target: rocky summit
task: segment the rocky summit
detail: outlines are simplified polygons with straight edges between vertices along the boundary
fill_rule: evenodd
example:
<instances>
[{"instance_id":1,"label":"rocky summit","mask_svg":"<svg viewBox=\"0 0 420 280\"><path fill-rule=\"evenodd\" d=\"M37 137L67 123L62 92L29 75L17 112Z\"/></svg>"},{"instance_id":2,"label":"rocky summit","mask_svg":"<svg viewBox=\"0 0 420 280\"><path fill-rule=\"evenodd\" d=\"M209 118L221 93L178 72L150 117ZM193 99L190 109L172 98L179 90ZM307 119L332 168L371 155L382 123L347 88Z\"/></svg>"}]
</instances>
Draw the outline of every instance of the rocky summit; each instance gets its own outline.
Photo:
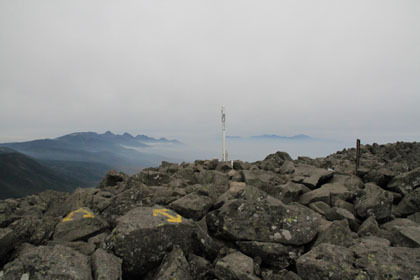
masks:
<instances>
[{"instance_id":1,"label":"rocky summit","mask_svg":"<svg viewBox=\"0 0 420 280\"><path fill-rule=\"evenodd\" d=\"M95 280L117 279L172 280L208 279L231 280L270 280L293 279L312 280L337 279L341 280L420 279L420 143L397 143L384 145L361 145L360 169L355 170L355 149L346 149L326 157L314 159L303 157L294 160L285 152L273 153L261 161L251 163L239 161L198 160L193 163L179 164L164 162L157 168L148 168L132 176L110 170L97 188L80 188L72 193L48 191L18 199L0 200L0 280L46 280L50 279Z\"/></svg>"}]
</instances>

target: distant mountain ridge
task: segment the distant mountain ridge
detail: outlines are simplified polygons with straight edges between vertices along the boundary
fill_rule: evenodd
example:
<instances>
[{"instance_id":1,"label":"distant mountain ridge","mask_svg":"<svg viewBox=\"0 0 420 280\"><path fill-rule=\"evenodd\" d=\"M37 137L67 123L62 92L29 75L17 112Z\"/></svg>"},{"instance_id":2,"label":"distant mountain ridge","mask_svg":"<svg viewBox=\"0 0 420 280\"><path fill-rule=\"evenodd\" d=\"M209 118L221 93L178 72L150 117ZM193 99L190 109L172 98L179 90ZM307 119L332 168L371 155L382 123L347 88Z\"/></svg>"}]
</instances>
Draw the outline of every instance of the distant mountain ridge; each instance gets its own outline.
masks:
<instances>
[{"instance_id":1,"label":"distant mountain ridge","mask_svg":"<svg viewBox=\"0 0 420 280\"><path fill-rule=\"evenodd\" d=\"M78 186L87 187L95 187L100 181L108 170L114 169L131 174L135 173L146 167L155 166L159 165L163 161L170 161L171 159L165 156L153 153L148 153L147 149L157 144L166 145L182 145L181 141L162 138L158 139L144 135L131 136L128 132L120 135L108 131L102 134L92 132L77 132L69 134L53 139L41 139L24 142L2 143L0 147L4 153L11 153L13 150L34 160L39 164L65 177L69 176L76 179ZM135 148L142 148L141 152ZM35 164L31 164L28 166L35 166Z\"/></svg>"},{"instance_id":2,"label":"distant mountain ridge","mask_svg":"<svg viewBox=\"0 0 420 280\"><path fill-rule=\"evenodd\" d=\"M303 134L299 134L292 136L282 136L274 134L262 134L264 135L259 135L246 137L236 136L227 136L228 139L235 140L296 140L294 141L300 140L298 141L305 140L316 140L310 136Z\"/></svg>"}]
</instances>

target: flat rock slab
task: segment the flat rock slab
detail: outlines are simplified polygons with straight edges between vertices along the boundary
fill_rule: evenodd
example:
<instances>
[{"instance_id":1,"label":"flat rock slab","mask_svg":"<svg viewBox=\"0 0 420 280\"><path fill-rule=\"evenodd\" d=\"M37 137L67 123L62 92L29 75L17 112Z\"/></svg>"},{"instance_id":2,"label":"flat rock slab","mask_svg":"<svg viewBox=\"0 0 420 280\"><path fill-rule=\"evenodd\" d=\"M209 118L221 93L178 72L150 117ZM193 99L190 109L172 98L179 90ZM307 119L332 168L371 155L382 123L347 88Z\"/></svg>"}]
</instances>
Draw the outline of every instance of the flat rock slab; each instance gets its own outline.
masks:
<instances>
[{"instance_id":1,"label":"flat rock slab","mask_svg":"<svg viewBox=\"0 0 420 280\"><path fill-rule=\"evenodd\" d=\"M308 243L316 236L319 219L312 210L303 206L293 205L286 205L280 201L273 199L251 200L235 199L227 201L221 208L211 212L206 216L206 220L209 231L219 237L230 240L243 241L254 241L282 243L288 245L302 245Z\"/></svg>"},{"instance_id":2,"label":"flat rock slab","mask_svg":"<svg viewBox=\"0 0 420 280\"><path fill-rule=\"evenodd\" d=\"M392 242L394 246L408 247L415 248L420 248L420 226L394 226L391 231L394 233L392 238Z\"/></svg>"},{"instance_id":3,"label":"flat rock slab","mask_svg":"<svg viewBox=\"0 0 420 280\"><path fill-rule=\"evenodd\" d=\"M215 268L215 274L218 279L223 280L256 280L260 279L254 274L254 264L252 258L249 257L239 252L235 252L226 256L217 262Z\"/></svg>"},{"instance_id":4,"label":"flat rock slab","mask_svg":"<svg viewBox=\"0 0 420 280\"><path fill-rule=\"evenodd\" d=\"M117 225L106 241L106 247L114 251L115 255L123 259L123 271L133 277L137 277L158 266L167 252L171 250L174 245L178 245L184 252L200 252L202 255L202 247L209 241L207 236L200 236L200 232L193 222L183 217L174 211L158 206L152 207L139 207L133 209L123 216L117 219Z\"/></svg>"},{"instance_id":5,"label":"flat rock slab","mask_svg":"<svg viewBox=\"0 0 420 280\"><path fill-rule=\"evenodd\" d=\"M310 188L313 189L319 186L334 175L334 172L329 170L324 169L315 167L314 166L302 164L295 168L295 173L294 173L292 181L296 183L300 183L305 185Z\"/></svg>"},{"instance_id":6,"label":"flat rock slab","mask_svg":"<svg viewBox=\"0 0 420 280\"><path fill-rule=\"evenodd\" d=\"M54 234L54 241L69 241L86 240L95 235L100 233L108 228L108 224L104 221L98 217L88 208L80 208L76 210L69 213L61 222L57 224Z\"/></svg>"},{"instance_id":7,"label":"flat rock slab","mask_svg":"<svg viewBox=\"0 0 420 280\"><path fill-rule=\"evenodd\" d=\"M194 220L198 220L202 218L208 211L212 205L212 200L209 196L200 195L196 193L191 193L171 203L169 206L171 208L185 217L190 218Z\"/></svg>"},{"instance_id":8,"label":"flat rock slab","mask_svg":"<svg viewBox=\"0 0 420 280\"><path fill-rule=\"evenodd\" d=\"M91 267L89 257L79 253L76 251L64 246L57 245L55 246L44 246L34 247L28 250L26 250L13 261L5 265L3 269L4 275L4 279L22 279L22 277L29 277L26 279L37 280L50 280L63 279L86 280L92 280Z\"/></svg>"}]
</instances>

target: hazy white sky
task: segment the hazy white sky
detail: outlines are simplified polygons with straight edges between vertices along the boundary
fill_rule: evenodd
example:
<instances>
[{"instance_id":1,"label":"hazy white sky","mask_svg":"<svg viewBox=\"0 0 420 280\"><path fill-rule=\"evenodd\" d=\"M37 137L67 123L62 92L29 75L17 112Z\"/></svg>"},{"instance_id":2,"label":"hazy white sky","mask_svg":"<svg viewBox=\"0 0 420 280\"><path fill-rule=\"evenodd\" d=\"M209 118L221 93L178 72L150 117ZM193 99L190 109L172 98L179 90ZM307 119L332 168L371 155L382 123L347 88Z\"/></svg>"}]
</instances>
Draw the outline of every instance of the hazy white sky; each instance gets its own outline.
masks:
<instances>
[{"instance_id":1,"label":"hazy white sky","mask_svg":"<svg viewBox=\"0 0 420 280\"><path fill-rule=\"evenodd\" d=\"M308 134L316 137L336 139L354 139L358 137L366 141L386 142L400 140L420 140L420 1L416 0L275 0L271 1L225 0L200 1L170 0L129 1L83 0L60 1L54 0L0 0L0 140L6 141L58 136L75 131L106 131L138 133L180 139L217 137L220 129L220 105L226 105L228 134L245 136L272 133L281 135Z\"/></svg>"}]
</instances>

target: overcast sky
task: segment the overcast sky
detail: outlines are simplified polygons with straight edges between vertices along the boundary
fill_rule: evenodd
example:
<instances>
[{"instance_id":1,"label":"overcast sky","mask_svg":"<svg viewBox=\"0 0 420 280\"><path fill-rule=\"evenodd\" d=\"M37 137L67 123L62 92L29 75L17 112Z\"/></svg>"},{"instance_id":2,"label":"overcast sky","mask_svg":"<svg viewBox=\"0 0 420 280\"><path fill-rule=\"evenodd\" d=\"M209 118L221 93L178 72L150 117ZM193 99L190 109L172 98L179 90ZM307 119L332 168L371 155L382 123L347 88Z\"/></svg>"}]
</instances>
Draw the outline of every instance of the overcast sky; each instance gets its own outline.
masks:
<instances>
[{"instance_id":1,"label":"overcast sky","mask_svg":"<svg viewBox=\"0 0 420 280\"><path fill-rule=\"evenodd\" d=\"M58 136L77 131L106 131L138 133L183 140L216 137L220 134L220 105L226 105L228 135L251 135L266 134L292 135L302 133L321 138L354 140L357 136L366 141L387 142L401 140L420 141L420 0L347 0L337 1L305 0L275 1L221 0L202 1L166 0L133 1L79 0L64 1L26 0L0 0L0 141L23 140Z\"/></svg>"}]
</instances>

